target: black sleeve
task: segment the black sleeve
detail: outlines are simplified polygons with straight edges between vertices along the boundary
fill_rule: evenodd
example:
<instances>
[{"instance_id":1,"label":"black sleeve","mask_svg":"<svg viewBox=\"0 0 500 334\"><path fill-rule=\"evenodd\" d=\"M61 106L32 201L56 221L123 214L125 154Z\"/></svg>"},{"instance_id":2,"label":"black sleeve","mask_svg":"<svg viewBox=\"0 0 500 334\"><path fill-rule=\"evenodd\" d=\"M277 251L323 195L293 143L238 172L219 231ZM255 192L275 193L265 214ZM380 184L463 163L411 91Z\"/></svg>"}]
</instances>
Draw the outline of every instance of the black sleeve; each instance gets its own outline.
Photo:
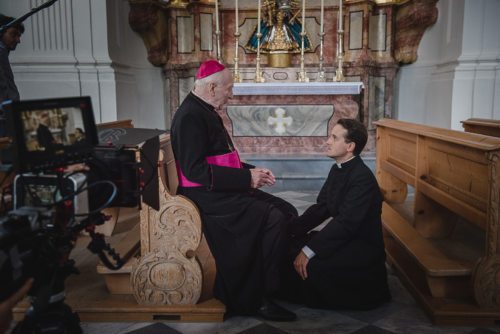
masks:
<instances>
[{"instance_id":1,"label":"black sleeve","mask_svg":"<svg viewBox=\"0 0 500 334\"><path fill-rule=\"evenodd\" d=\"M291 233L294 236L299 236L304 235L314 228L318 226L330 216L326 203L326 191L328 182L328 178L323 185L317 199L317 203L311 206L300 216L292 221L290 225Z\"/></svg>"},{"instance_id":2,"label":"black sleeve","mask_svg":"<svg viewBox=\"0 0 500 334\"><path fill-rule=\"evenodd\" d=\"M176 123L174 135L175 137L175 144L176 158L185 177L192 182L201 184L212 190L245 190L250 188L250 179L251 177L249 169L239 169L227 167L211 165L207 163L206 158L209 154L209 129L203 118L193 114L186 114L180 119Z\"/></svg>"},{"instance_id":3,"label":"black sleeve","mask_svg":"<svg viewBox=\"0 0 500 334\"><path fill-rule=\"evenodd\" d=\"M175 147L176 159L183 174L189 181L201 184L206 186L210 186L212 181L211 172L210 168L205 159L207 154L208 134L208 129L202 119L192 114L185 114L176 120L172 133L175 138L172 138L172 143Z\"/></svg>"},{"instance_id":4,"label":"black sleeve","mask_svg":"<svg viewBox=\"0 0 500 334\"><path fill-rule=\"evenodd\" d=\"M344 244L355 238L363 224L367 220L367 216L378 189L376 182L372 174L368 170L352 176L353 177L339 207L338 215L308 242L307 246L312 250L320 257L327 257Z\"/></svg>"}]
</instances>

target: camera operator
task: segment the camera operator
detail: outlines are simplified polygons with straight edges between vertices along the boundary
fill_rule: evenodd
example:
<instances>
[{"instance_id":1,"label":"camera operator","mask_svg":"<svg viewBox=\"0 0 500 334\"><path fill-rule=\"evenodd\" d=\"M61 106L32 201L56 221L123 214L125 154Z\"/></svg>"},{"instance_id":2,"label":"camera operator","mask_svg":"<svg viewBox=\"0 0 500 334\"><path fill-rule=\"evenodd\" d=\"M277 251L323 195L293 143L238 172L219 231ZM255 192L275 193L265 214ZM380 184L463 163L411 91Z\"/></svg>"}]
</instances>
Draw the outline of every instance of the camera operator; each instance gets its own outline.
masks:
<instances>
[{"instance_id":1,"label":"camera operator","mask_svg":"<svg viewBox=\"0 0 500 334\"><path fill-rule=\"evenodd\" d=\"M20 37L24 31L24 25L20 23L6 29L3 33L0 33L0 106L4 101L11 100L18 101L20 97L17 87L15 83L13 74L9 60L9 52L15 50L20 41ZM5 25L14 20L14 18L0 14L0 27ZM4 121L0 119L0 138L6 135L6 131Z\"/></svg>"},{"instance_id":2,"label":"camera operator","mask_svg":"<svg viewBox=\"0 0 500 334\"><path fill-rule=\"evenodd\" d=\"M16 305L19 302L26 296L31 287L33 283L33 279L29 278L20 289L13 294L7 299L0 303L0 334L6 333L10 326L13 317L12 310Z\"/></svg>"},{"instance_id":3,"label":"camera operator","mask_svg":"<svg viewBox=\"0 0 500 334\"><path fill-rule=\"evenodd\" d=\"M0 103L7 100L19 100L20 98L18 90L15 84L13 74L8 57L10 52L16 49L17 46L20 42L20 38L24 30L24 25L20 23L5 30L0 36ZM0 14L0 26L3 26L14 20L14 18Z\"/></svg>"}]
</instances>

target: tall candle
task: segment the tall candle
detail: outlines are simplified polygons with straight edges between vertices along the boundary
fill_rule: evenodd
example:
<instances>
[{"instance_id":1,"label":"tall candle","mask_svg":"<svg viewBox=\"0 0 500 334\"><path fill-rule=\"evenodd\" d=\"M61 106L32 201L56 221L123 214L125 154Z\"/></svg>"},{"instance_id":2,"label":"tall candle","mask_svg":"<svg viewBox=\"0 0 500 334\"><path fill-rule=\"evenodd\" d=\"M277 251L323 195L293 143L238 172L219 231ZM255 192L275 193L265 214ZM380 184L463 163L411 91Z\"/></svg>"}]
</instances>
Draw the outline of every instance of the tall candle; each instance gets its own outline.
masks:
<instances>
[{"instance_id":1,"label":"tall candle","mask_svg":"<svg viewBox=\"0 0 500 334\"><path fill-rule=\"evenodd\" d=\"M215 3L216 19L216 33L219 32L219 13L218 4L218 0L216 0Z\"/></svg>"},{"instance_id":2,"label":"tall candle","mask_svg":"<svg viewBox=\"0 0 500 334\"><path fill-rule=\"evenodd\" d=\"M320 22L320 33L323 33L324 31L324 0L321 0L321 5Z\"/></svg>"},{"instance_id":3,"label":"tall candle","mask_svg":"<svg viewBox=\"0 0 500 334\"><path fill-rule=\"evenodd\" d=\"M258 15L257 30L257 34L260 35L260 30L261 22L260 24L261 18L261 0L258 0ZM258 37L259 39L260 41L260 37Z\"/></svg>"},{"instance_id":4,"label":"tall candle","mask_svg":"<svg viewBox=\"0 0 500 334\"><path fill-rule=\"evenodd\" d=\"M238 0L235 0L235 28L236 26L235 30L237 34L239 31L239 21L238 4Z\"/></svg>"},{"instance_id":5,"label":"tall candle","mask_svg":"<svg viewBox=\"0 0 500 334\"><path fill-rule=\"evenodd\" d=\"M343 8L342 10L343 5L342 4L342 0L338 0L340 1L339 10L339 30L340 32L343 28L342 19L343 21L343 14L342 12Z\"/></svg>"},{"instance_id":6,"label":"tall candle","mask_svg":"<svg viewBox=\"0 0 500 334\"><path fill-rule=\"evenodd\" d=\"M303 0L302 3L302 33L305 33L305 0Z\"/></svg>"}]
</instances>

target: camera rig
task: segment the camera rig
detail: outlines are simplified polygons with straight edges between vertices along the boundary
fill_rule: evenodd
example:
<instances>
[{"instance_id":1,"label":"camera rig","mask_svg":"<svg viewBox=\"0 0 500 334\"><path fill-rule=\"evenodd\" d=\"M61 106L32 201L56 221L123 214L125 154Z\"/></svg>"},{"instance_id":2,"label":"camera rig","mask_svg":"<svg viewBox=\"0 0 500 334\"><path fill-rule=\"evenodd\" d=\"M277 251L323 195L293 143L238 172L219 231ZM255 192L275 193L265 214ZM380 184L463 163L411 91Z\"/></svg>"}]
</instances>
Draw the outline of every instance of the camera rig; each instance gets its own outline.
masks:
<instances>
[{"instance_id":1,"label":"camera rig","mask_svg":"<svg viewBox=\"0 0 500 334\"><path fill-rule=\"evenodd\" d=\"M164 131L141 129L111 129L98 133L89 96L69 98L9 102L2 106L8 122L9 135L13 138L12 153L14 170L18 173L14 195L15 209L0 218L0 301L4 300L21 286L27 278L34 277L34 283L29 293L31 304L24 319L17 326L13 333L74 333L81 333L78 316L64 301L64 281L70 274L79 273L69 255L81 231L87 231L92 240L87 248L98 255L103 264L112 269L119 269L123 264L119 256L105 241L103 235L95 232L95 227L104 223L107 219L100 211L109 206L138 207L142 200L152 207L159 207L156 163L159 145L158 135ZM84 169L68 172L67 166L85 163ZM82 206L82 197L88 199L88 203Z\"/></svg>"}]
</instances>

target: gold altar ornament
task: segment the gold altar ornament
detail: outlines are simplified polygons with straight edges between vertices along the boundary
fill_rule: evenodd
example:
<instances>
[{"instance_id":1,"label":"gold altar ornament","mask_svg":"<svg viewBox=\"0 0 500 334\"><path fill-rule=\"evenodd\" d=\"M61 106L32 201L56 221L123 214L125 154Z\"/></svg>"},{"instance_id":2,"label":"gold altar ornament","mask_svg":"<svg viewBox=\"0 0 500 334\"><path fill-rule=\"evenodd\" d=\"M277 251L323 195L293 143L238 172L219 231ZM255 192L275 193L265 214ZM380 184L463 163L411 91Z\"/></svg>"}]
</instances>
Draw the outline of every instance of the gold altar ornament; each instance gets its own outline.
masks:
<instances>
[{"instance_id":1,"label":"gold altar ornament","mask_svg":"<svg viewBox=\"0 0 500 334\"><path fill-rule=\"evenodd\" d=\"M245 46L246 50L257 52L259 42L257 36L260 32L261 36L260 41L260 52L268 54L269 66L274 67L290 67L291 59L290 53L301 53L301 36L303 21L299 19L301 8L298 0L265 0L259 8L262 12L262 17L258 18L257 26L254 32ZM310 51L310 45L309 38L305 35L305 49Z\"/></svg>"}]
</instances>

